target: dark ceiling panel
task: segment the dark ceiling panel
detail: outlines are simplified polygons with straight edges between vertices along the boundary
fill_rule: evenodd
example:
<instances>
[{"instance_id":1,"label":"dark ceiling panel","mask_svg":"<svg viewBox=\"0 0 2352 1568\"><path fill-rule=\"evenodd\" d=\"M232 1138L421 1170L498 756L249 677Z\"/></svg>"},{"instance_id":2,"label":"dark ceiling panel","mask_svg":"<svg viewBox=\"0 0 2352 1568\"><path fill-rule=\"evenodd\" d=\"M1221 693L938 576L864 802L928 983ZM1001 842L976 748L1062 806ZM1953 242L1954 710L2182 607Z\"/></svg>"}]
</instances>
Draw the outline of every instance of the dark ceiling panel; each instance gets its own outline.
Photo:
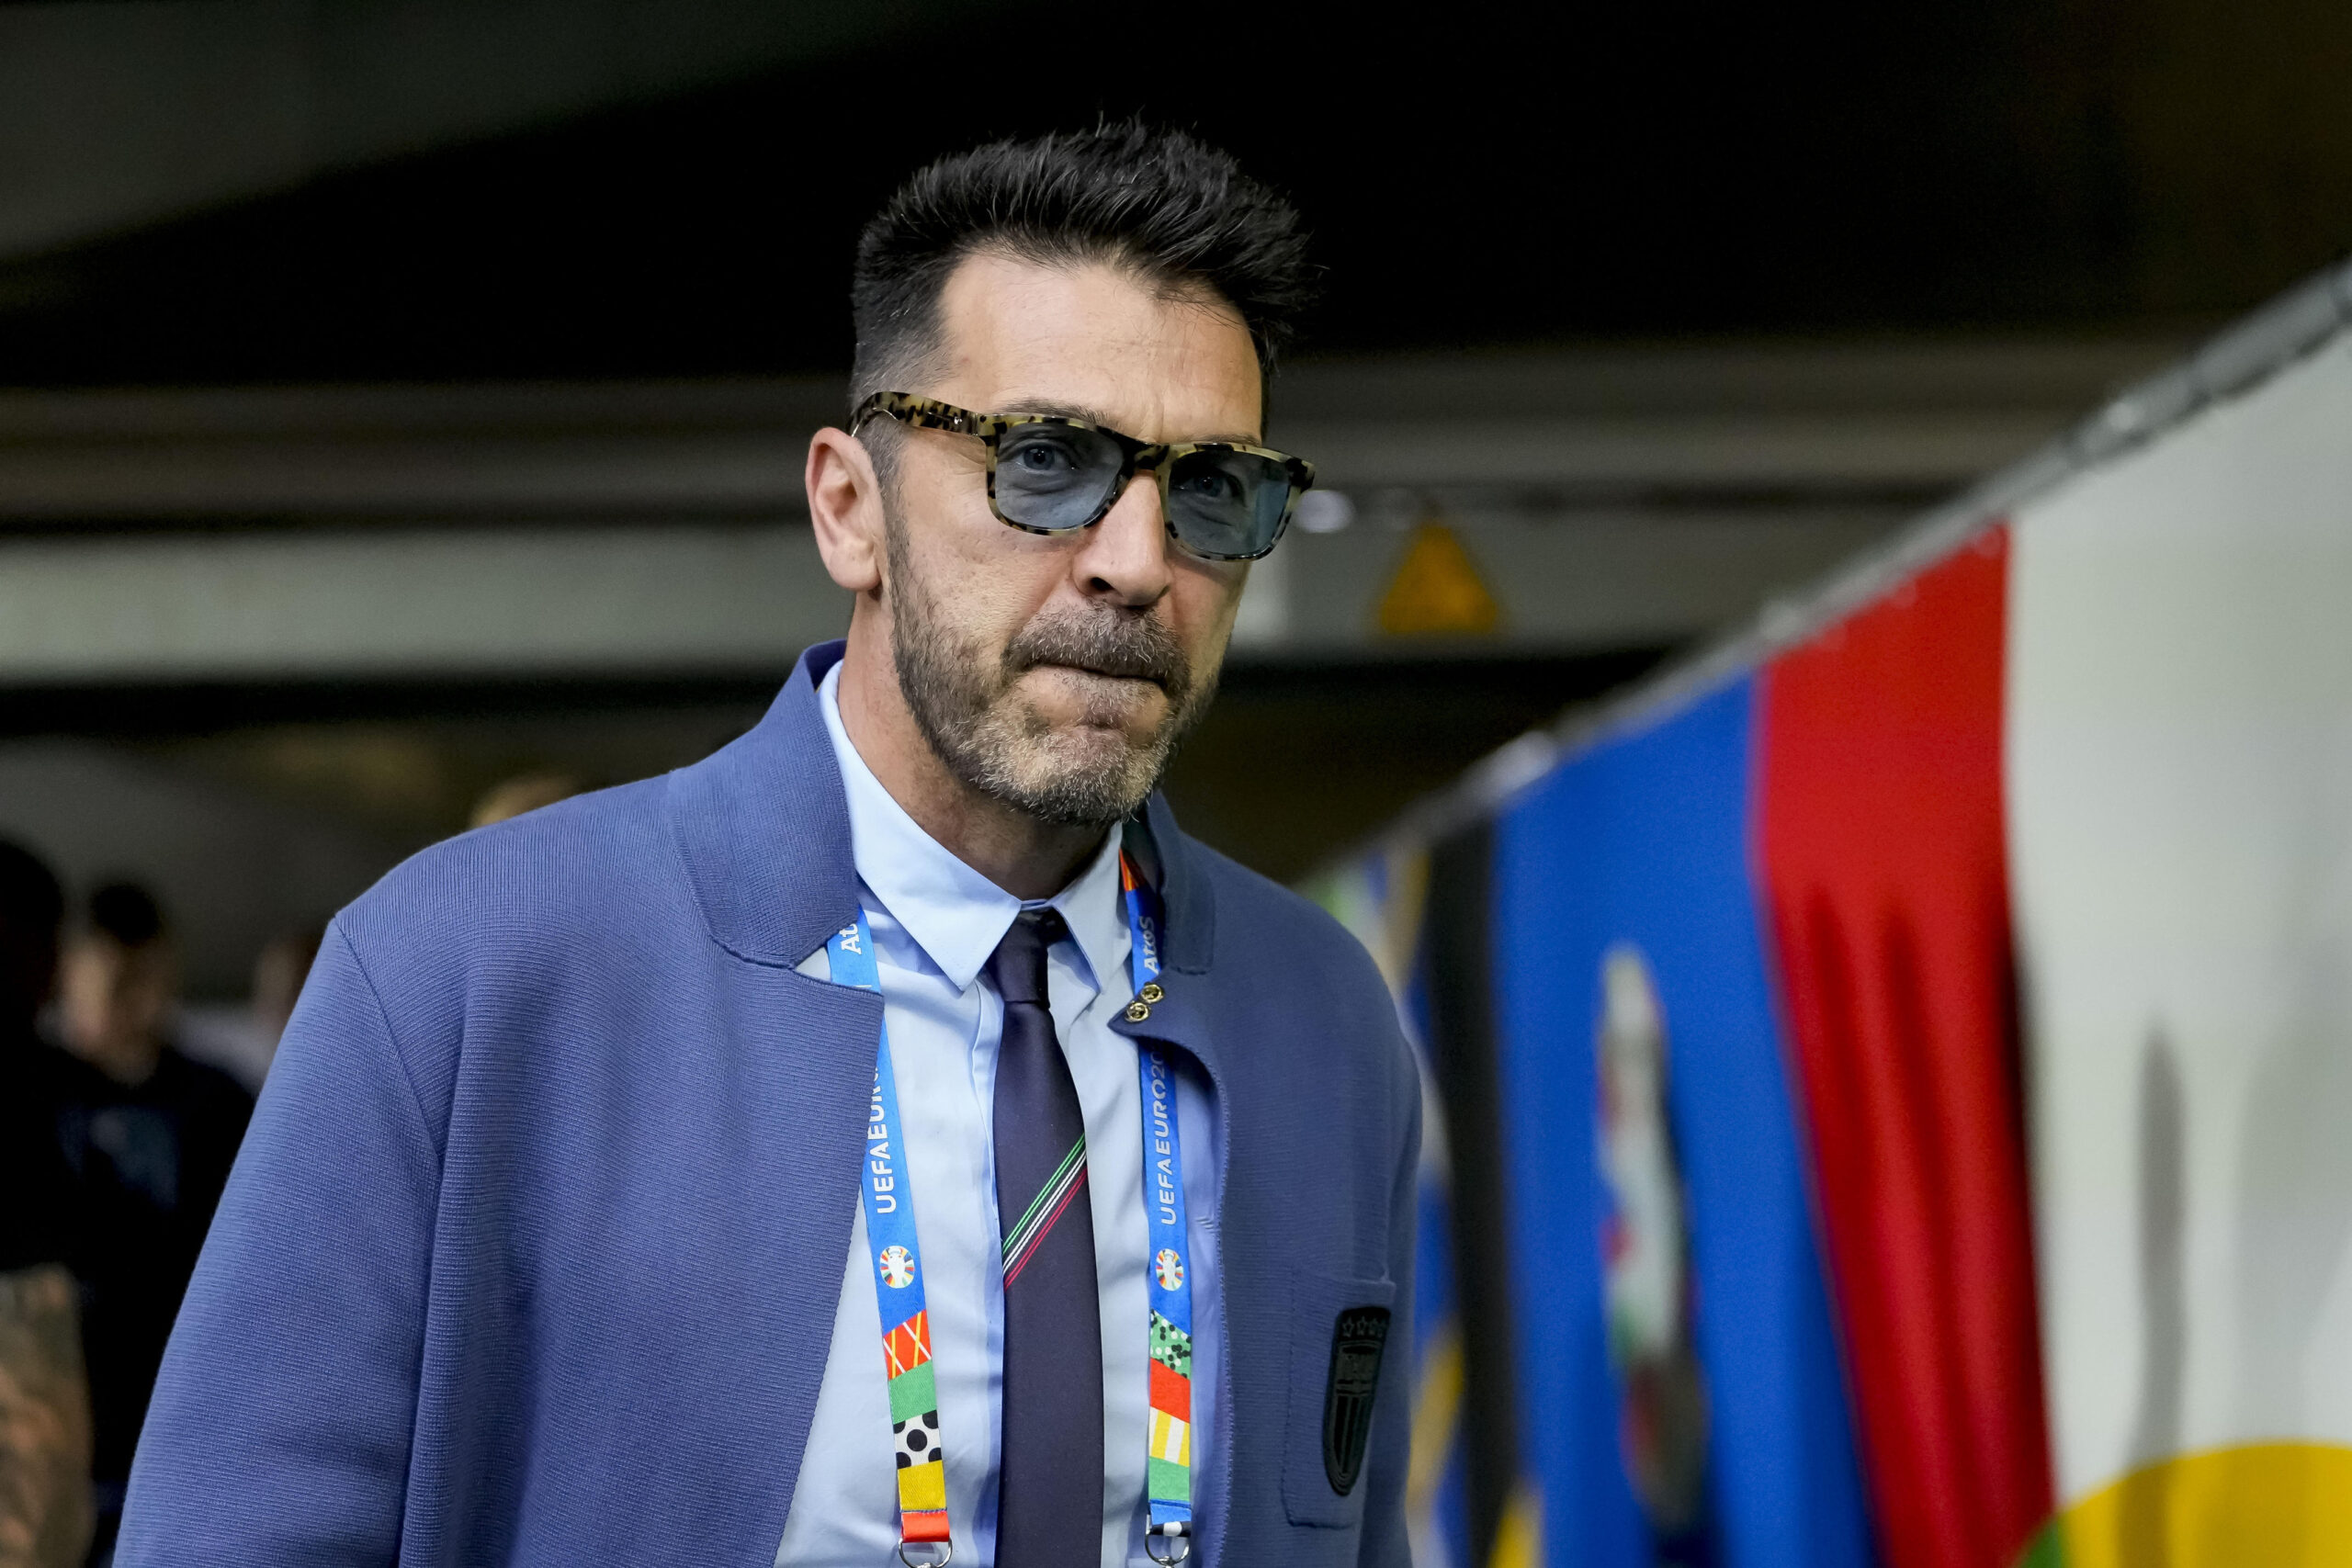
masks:
<instances>
[{"instance_id":1,"label":"dark ceiling panel","mask_svg":"<svg viewBox=\"0 0 2352 1568\"><path fill-rule=\"evenodd\" d=\"M2222 6L2186 0L1944 0L1764 7L1685 1L1442 26L1440 11L1300 15L1268 8L1211 26L1100 9L985 16L887 51L324 180L295 192L0 271L0 376L21 384L685 375L838 370L846 361L845 269L856 224L910 165L973 140L1136 110L1199 128L1297 197L1318 234L1330 288L1309 346L1354 352L1629 335L2111 323L2240 310L2352 245L2352 9L2292 0Z\"/></svg>"}]
</instances>

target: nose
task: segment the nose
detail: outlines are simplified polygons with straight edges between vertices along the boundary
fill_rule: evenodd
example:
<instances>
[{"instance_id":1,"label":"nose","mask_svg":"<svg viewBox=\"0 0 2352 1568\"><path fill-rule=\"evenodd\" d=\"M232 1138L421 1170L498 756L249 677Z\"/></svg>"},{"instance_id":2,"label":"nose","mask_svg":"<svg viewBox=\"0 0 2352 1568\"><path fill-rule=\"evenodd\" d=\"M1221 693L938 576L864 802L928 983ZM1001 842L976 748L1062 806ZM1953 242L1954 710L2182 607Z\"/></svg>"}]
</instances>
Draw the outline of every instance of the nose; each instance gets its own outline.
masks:
<instances>
[{"instance_id":1,"label":"nose","mask_svg":"<svg viewBox=\"0 0 2352 1568\"><path fill-rule=\"evenodd\" d=\"M1174 580L1161 497L1155 475L1148 470L1136 473L1109 513L1084 533L1083 541L1072 562L1073 574L1088 598L1107 600L1123 607L1149 608L1168 592Z\"/></svg>"}]
</instances>

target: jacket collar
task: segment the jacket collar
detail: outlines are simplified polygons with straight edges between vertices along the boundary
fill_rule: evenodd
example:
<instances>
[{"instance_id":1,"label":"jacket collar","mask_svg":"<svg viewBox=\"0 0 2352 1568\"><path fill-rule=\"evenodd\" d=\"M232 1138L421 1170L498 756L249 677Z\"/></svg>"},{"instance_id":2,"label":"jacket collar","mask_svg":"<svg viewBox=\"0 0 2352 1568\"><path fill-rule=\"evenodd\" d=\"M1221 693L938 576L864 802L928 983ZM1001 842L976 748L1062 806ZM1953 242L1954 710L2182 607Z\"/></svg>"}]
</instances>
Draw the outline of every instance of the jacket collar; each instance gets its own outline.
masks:
<instances>
[{"instance_id":1,"label":"jacket collar","mask_svg":"<svg viewBox=\"0 0 2352 1568\"><path fill-rule=\"evenodd\" d=\"M755 964L792 967L829 939L854 913L857 896L845 795L817 702L815 683L842 656L845 644L836 641L808 649L758 726L711 756L670 775L669 796L673 840L712 940L738 957Z\"/></svg>"},{"instance_id":2,"label":"jacket collar","mask_svg":"<svg viewBox=\"0 0 2352 1568\"><path fill-rule=\"evenodd\" d=\"M1155 791L1140 812L1125 825L1123 846L1144 879L1159 890L1164 920L1162 966L1185 973L1203 974L1208 970L1214 949L1214 905L1201 847L1181 831L1163 796Z\"/></svg>"},{"instance_id":3,"label":"jacket collar","mask_svg":"<svg viewBox=\"0 0 2352 1568\"><path fill-rule=\"evenodd\" d=\"M713 941L750 963L792 968L853 918L858 896L845 792L820 705L817 685L843 655L845 643L836 640L808 649L759 725L718 752L669 776L669 800L673 840ZM1163 798L1156 793L1125 829L1125 847L1162 896L1166 967L1190 974L1206 973L1214 949L1214 911L1204 851L1181 831Z\"/></svg>"}]
</instances>

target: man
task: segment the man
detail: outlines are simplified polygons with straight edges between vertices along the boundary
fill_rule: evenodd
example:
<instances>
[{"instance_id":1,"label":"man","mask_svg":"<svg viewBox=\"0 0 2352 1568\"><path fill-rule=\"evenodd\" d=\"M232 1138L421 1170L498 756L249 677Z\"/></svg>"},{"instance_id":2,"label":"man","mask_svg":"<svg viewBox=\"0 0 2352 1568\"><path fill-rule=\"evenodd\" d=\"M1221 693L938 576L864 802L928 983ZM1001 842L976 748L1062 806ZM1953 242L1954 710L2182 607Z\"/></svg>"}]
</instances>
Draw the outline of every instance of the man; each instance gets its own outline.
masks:
<instances>
[{"instance_id":1,"label":"man","mask_svg":"<svg viewBox=\"0 0 2352 1568\"><path fill-rule=\"evenodd\" d=\"M52 1137L36 1067L35 1018L51 997L64 901L57 881L38 858L16 844L0 840L0 1568L69 1568L82 1562L91 1531L89 1403L83 1370L75 1284L65 1265L70 1183Z\"/></svg>"},{"instance_id":2,"label":"man","mask_svg":"<svg viewBox=\"0 0 2352 1568\"><path fill-rule=\"evenodd\" d=\"M181 1055L167 1039L179 988L177 946L153 897L135 884L114 883L94 891L63 954L60 974L60 1032L66 1050L41 1051L42 1099L74 1183L76 1211L66 1253L82 1286L84 1338L95 1425L93 1476L97 1514L93 1561L105 1562L112 1545L141 1426L179 1305L251 1114L252 1098L228 1075Z\"/></svg>"},{"instance_id":3,"label":"man","mask_svg":"<svg viewBox=\"0 0 2352 1568\"><path fill-rule=\"evenodd\" d=\"M1306 277L1295 215L1222 155L1182 136L1114 127L951 157L916 175L865 231L857 255L853 421L811 441L807 494L826 569L854 597L847 642L810 649L762 725L707 761L662 779L565 802L428 851L337 919L291 1025L177 1332L135 1473L121 1559L130 1564L586 1563L1110 1565L1401 1563L1408 1409L1391 1340L1405 1343L1419 1107L1416 1074L1372 962L1323 914L1184 837L1152 786L1213 688L1250 558L1272 547L1310 470L1261 446L1263 379Z\"/></svg>"}]
</instances>

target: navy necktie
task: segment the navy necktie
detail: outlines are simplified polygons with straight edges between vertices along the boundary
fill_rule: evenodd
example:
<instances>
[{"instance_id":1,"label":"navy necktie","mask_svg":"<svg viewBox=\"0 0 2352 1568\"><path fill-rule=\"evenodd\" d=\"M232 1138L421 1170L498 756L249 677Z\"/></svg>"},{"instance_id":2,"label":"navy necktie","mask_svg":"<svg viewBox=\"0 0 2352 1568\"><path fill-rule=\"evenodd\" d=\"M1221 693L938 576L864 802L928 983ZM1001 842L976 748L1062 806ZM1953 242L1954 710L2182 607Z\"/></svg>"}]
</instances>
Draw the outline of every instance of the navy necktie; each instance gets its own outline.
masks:
<instances>
[{"instance_id":1,"label":"navy necktie","mask_svg":"<svg viewBox=\"0 0 2352 1568\"><path fill-rule=\"evenodd\" d=\"M1020 914L989 962L988 973L1003 1002L1004 1021L994 1089L993 1134L1004 1277L1001 1445L997 1562L1004 1568L1091 1568L1100 1562L1103 1488L1103 1411L1099 1300L1082 1119L1076 1089L1047 1009L1046 950L1068 931L1058 914L1049 909Z\"/></svg>"}]
</instances>

